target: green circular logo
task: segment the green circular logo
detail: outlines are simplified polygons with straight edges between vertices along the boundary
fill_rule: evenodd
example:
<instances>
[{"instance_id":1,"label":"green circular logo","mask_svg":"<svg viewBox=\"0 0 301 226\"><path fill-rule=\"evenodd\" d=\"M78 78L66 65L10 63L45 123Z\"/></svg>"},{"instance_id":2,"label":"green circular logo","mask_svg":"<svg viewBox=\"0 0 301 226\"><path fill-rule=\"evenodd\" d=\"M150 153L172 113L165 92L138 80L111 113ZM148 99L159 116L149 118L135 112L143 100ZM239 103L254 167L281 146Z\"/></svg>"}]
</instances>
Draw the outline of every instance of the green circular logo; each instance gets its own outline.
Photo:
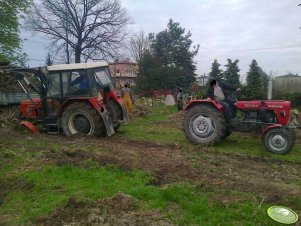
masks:
<instances>
[{"instance_id":1,"label":"green circular logo","mask_svg":"<svg viewBox=\"0 0 301 226\"><path fill-rule=\"evenodd\" d=\"M297 222L298 220L298 216L294 211L289 208L281 206L271 206L267 211L268 215L274 220L280 223L287 224L292 224Z\"/></svg>"}]
</instances>

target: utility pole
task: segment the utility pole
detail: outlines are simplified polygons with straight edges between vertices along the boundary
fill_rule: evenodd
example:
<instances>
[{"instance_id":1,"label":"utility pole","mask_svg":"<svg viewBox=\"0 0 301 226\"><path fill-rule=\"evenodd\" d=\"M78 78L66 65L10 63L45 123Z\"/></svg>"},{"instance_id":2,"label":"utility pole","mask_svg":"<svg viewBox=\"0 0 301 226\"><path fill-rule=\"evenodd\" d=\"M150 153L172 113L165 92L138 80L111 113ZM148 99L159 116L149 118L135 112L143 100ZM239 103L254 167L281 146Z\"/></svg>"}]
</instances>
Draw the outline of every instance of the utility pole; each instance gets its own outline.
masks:
<instances>
[{"instance_id":1,"label":"utility pole","mask_svg":"<svg viewBox=\"0 0 301 226\"><path fill-rule=\"evenodd\" d=\"M268 100L271 100L272 98L272 72L270 72L268 84L268 91L267 96Z\"/></svg>"},{"instance_id":2,"label":"utility pole","mask_svg":"<svg viewBox=\"0 0 301 226\"><path fill-rule=\"evenodd\" d=\"M69 45L69 37L68 33L69 25L67 15L65 15L65 23L64 25L66 37L67 41L66 39L66 50L67 62L65 63L70 64L70 60Z\"/></svg>"}]
</instances>

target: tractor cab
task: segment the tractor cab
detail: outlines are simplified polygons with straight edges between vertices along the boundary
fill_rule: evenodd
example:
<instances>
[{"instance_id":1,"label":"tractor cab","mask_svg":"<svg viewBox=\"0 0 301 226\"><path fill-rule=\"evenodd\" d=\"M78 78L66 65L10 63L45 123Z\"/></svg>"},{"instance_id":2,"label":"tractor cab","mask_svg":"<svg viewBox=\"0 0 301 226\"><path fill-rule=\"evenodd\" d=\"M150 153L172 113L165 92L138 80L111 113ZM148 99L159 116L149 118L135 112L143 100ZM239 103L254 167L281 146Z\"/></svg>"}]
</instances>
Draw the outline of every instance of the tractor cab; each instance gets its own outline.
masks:
<instances>
[{"instance_id":1,"label":"tractor cab","mask_svg":"<svg viewBox=\"0 0 301 226\"><path fill-rule=\"evenodd\" d=\"M128 116L121 98L111 90L112 84L107 62L92 62L94 63L67 64L48 66L44 72L40 69L37 74L41 81L40 94L40 98L24 102L21 104L22 116L26 119L29 114L26 110L30 108L36 114L30 114L33 119L42 118L37 115L42 115L44 124L48 132L59 132L61 129L68 136L73 134L80 133L91 135L112 135L119 126L121 122L128 122ZM37 112L42 112L42 114L37 114Z\"/></svg>"}]
</instances>

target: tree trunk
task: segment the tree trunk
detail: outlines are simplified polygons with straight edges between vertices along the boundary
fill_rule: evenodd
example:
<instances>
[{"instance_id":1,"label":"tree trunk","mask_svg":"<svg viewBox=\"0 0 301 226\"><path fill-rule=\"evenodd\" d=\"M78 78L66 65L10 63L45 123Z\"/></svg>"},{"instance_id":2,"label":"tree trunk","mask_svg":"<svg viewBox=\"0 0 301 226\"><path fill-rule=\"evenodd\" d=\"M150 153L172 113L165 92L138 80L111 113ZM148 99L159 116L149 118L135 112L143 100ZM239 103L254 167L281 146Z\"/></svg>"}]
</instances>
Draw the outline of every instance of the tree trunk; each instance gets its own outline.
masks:
<instances>
[{"instance_id":1,"label":"tree trunk","mask_svg":"<svg viewBox=\"0 0 301 226\"><path fill-rule=\"evenodd\" d=\"M77 48L76 47L75 54L75 63L81 63L81 51Z\"/></svg>"}]
</instances>

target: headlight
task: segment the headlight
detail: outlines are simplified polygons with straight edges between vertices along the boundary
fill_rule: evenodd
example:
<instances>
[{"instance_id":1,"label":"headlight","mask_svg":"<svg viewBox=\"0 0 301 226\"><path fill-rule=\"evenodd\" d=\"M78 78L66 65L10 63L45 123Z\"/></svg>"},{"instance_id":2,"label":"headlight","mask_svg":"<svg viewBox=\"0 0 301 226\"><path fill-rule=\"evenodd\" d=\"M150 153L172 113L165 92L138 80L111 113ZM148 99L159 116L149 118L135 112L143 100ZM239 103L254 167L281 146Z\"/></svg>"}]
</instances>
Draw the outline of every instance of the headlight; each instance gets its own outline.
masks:
<instances>
[{"instance_id":1,"label":"headlight","mask_svg":"<svg viewBox=\"0 0 301 226\"><path fill-rule=\"evenodd\" d=\"M283 109L280 113L281 116L284 117L286 116L286 111L284 110Z\"/></svg>"}]
</instances>

